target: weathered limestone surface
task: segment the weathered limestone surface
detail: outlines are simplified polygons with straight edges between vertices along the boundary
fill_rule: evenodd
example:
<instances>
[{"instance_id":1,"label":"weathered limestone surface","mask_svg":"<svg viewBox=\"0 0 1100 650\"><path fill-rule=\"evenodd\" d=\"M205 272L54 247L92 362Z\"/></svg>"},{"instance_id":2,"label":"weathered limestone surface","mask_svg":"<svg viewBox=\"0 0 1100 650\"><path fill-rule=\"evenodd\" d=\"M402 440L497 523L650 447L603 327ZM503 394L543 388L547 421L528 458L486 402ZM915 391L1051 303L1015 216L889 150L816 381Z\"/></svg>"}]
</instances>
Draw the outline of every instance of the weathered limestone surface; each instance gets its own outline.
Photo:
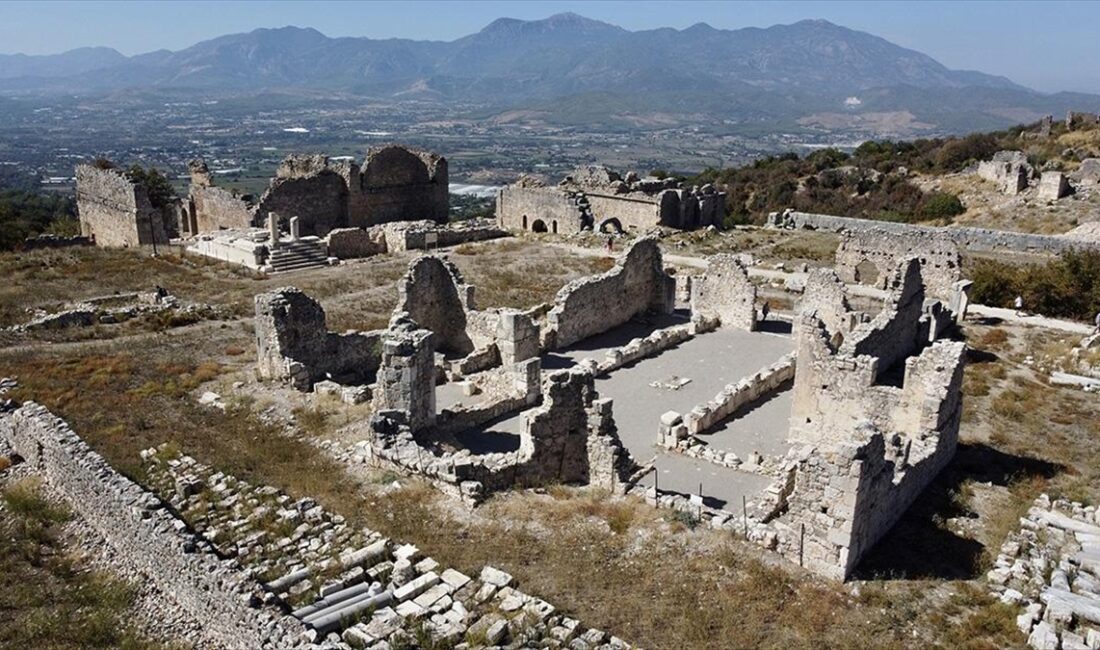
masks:
<instances>
[{"instance_id":1,"label":"weathered limestone surface","mask_svg":"<svg viewBox=\"0 0 1100 650\"><path fill-rule=\"evenodd\" d=\"M810 271L803 292L799 308L800 313L813 313L823 323L831 336L846 336L860 320L860 314L850 307L845 284L834 269L820 268ZM796 319L794 325L798 326L802 320Z\"/></svg>"},{"instance_id":2,"label":"weathered limestone surface","mask_svg":"<svg viewBox=\"0 0 1100 650\"><path fill-rule=\"evenodd\" d=\"M776 228L819 230L829 232L858 232L870 230L881 230L892 236L910 234L933 236L940 232L955 242L960 248L989 251L1007 250L1025 252L1043 252L1060 253L1073 248L1100 248L1100 242L1089 242L1059 236L1034 234L965 227L942 228L800 212L789 210L781 213L771 213L768 218L768 225Z\"/></svg>"},{"instance_id":3,"label":"weathered limestone surface","mask_svg":"<svg viewBox=\"0 0 1100 650\"><path fill-rule=\"evenodd\" d=\"M717 254L709 257L707 269L703 276L694 278L691 287L691 313L709 319L717 318L723 326L753 331L756 327L756 287L749 279L747 270L735 254Z\"/></svg>"},{"instance_id":4,"label":"weathered limestone surface","mask_svg":"<svg viewBox=\"0 0 1100 650\"><path fill-rule=\"evenodd\" d=\"M133 182L119 169L102 169L89 165L79 165L76 169L76 196L82 236L94 238L96 245L108 247L133 247L154 244L167 244L174 229L171 225L174 221L153 206L143 185Z\"/></svg>"},{"instance_id":5,"label":"weathered limestone surface","mask_svg":"<svg viewBox=\"0 0 1100 650\"><path fill-rule=\"evenodd\" d=\"M223 188L216 187L206 163L201 159L191 160L188 166L191 178L187 207L180 230L187 235L192 235L224 229L245 229L255 225L255 213L248 201Z\"/></svg>"},{"instance_id":6,"label":"weathered limestone surface","mask_svg":"<svg viewBox=\"0 0 1100 650\"><path fill-rule=\"evenodd\" d=\"M500 227L512 230L526 230L557 233L575 233L587 228L618 231L625 229L642 231L658 226L691 229L722 224L725 207L725 195L711 186L685 188L672 179L638 179L636 174L630 173L624 178L603 166L589 166L576 169L556 187L547 187L526 177L498 192L496 213Z\"/></svg>"},{"instance_id":7,"label":"weathered limestone surface","mask_svg":"<svg viewBox=\"0 0 1100 650\"><path fill-rule=\"evenodd\" d=\"M378 387L374 394L374 407L376 411L401 411L405 416L404 422L415 432L434 424L436 415L435 392L436 381L434 352L431 344L432 332L424 329L416 329L416 324L406 321L391 326L383 335L381 361L378 373Z\"/></svg>"},{"instance_id":8,"label":"weathered limestone surface","mask_svg":"<svg viewBox=\"0 0 1100 650\"><path fill-rule=\"evenodd\" d=\"M564 347L622 324L645 312L671 313L675 298L675 280L663 269L661 252L656 238L646 237L636 241L618 260L615 267L605 273L571 282L559 291L553 307L547 315L546 347L552 349Z\"/></svg>"},{"instance_id":9,"label":"weathered limestone surface","mask_svg":"<svg viewBox=\"0 0 1100 650\"><path fill-rule=\"evenodd\" d=\"M205 647L238 648L279 648L307 646L304 626L272 607L260 606L262 599L258 584L233 560L222 560L206 540L194 534L156 497L117 472L60 419L41 406L30 401L13 411L0 414L0 439L6 440L51 486L65 495L76 512L116 549L118 560L149 579L157 588L158 597L168 601L202 624Z\"/></svg>"},{"instance_id":10,"label":"weathered limestone surface","mask_svg":"<svg viewBox=\"0 0 1100 650\"><path fill-rule=\"evenodd\" d=\"M474 309L474 287L465 283L458 268L449 261L437 256L425 255L412 262L404 280L398 285L399 296L394 318L406 316L433 333L433 345L436 350L453 355L467 355L476 347L467 332L467 312Z\"/></svg>"},{"instance_id":11,"label":"weathered limestone surface","mask_svg":"<svg viewBox=\"0 0 1100 650\"><path fill-rule=\"evenodd\" d=\"M1048 200L1057 200L1063 198L1071 193L1071 188L1065 174L1059 171L1048 171L1043 172L1038 186L1038 198Z\"/></svg>"},{"instance_id":12,"label":"weathered limestone surface","mask_svg":"<svg viewBox=\"0 0 1100 650\"><path fill-rule=\"evenodd\" d=\"M952 294L954 285L961 279L961 257L957 245L943 232L924 233L910 232L900 233L874 229L844 233L836 252L835 266L840 279L847 283L862 283L885 289L901 266L915 256L921 263L921 275L928 296L947 300ZM869 265L873 266L875 277L866 277Z\"/></svg>"},{"instance_id":13,"label":"weathered limestone surface","mask_svg":"<svg viewBox=\"0 0 1100 650\"><path fill-rule=\"evenodd\" d=\"M995 183L1004 194L1016 195L1028 187L1029 180L1034 172L1023 152L1015 151L1002 151L996 153L990 161L979 162L978 175L985 180Z\"/></svg>"},{"instance_id":14,"label":"weathered limestone surface","mask_svg":"<svg viewBox=\"0 0 1100 650\"><path fill-rule=\"evenodd\" d=\"M296 288L288 287L255 296L255 331L258 355L258 374L263 379L288 380L299 390L308 390L315 382L327 379L334 379L357 383L367 383L380 365L382 332L336 334L327 330L324 311L318 303Z\"/></svg>"}]
</instances>

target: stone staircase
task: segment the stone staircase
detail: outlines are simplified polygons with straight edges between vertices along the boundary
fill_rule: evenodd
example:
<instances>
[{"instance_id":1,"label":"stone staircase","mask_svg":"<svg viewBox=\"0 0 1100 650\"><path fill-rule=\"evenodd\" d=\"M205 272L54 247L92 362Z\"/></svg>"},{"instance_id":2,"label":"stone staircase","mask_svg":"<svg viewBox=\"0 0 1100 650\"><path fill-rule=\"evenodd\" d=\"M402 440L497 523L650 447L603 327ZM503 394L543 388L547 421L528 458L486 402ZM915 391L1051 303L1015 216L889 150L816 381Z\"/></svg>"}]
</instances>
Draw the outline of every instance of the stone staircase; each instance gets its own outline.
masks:
<instances>
[{"instance_id":1,"label":"stone staircase","mask_svg":"<svg viewBox=\"0 0 1100 650\"><path fill-rule=\"evenodd\" d=\"M328 264L327 254L319 239L314 237L306 237L297 240L285 241L280 241L278 248L272 250L267 261L272 273L280 273L324 266Z\"/></svg>"}]
</instances>

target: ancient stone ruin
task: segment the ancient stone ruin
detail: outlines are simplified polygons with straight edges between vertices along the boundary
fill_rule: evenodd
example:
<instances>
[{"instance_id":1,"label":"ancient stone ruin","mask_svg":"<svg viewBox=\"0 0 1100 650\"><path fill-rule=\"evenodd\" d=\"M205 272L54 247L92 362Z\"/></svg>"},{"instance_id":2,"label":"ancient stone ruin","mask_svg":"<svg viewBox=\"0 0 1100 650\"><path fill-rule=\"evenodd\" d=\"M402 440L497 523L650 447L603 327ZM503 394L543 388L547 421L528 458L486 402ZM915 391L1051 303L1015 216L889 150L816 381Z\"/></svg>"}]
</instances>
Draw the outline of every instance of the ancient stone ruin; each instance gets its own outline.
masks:
<instances>
[{"instance_id":1,"label":"ancient stone ruin","mask_svg":"<svg viewBox=\"0 0 1100 650\"><path fill-rule=\"evenodd\" d=\"M591 166L575 170L555 187L546 187L540 182L527 176L497 192L496 216L500 227L508 230L570 234L586 230L605 232L620 232L627 229L642 232L657 226L665 226L682 229L694 229L713 225L721 228L725 205L725 194L708 185L701 187L686 188L673 179L639 178L633 171L624 177L604 167Z\"/></svg>"},{"instance_id":2,"label":"ancient stone ruin","mask_svg":"<svg viewBox=\"0 0 1100 650\"><path fill-rule=\"evenodd\" d=\"M94 239L97 246L112 247L135 247L167 243L176 233L177 211L174 205L157 208L151 203L145 185L131 180L123 170L89 165L79 165L76 169L76 196L82 236Z\"/></svg>"},{"instance_id":3,"label":"ancient stone ruin","mask_svg":"<svg viewBox=\"0 0 1100 650\"><path fill-rule=\"evenodd\" d=\"M1057 200L1062 198L1071 194L1072 190L1066 175L1062 172L1058 171L1044 171L1041 176L1038 186L1037 194L1040 199L1053 200Z\"/></svg>"},{"instance_id":4,"label":"ancient stone ruin","mask_svg":"<svg viewBox=\"0 0 1100 650\"><path fill-rule=\"evenodd\" d=\"M208 168L201 159L189 164L192 182L184 231L192 235L220 230L264 226L271 213L281 216L281 229L289 229L289 218L298 217L301 235L323 236L337 228L361 228L389 222L428 220L445 224L449 213L448 170L446 159L439 155L398 145L370 148L363 167L348 159L334 159L318 154L292 154L285 158L263 194L254 202L214 186Z\"/></svg>"},{"instance_id":5,"label":"ancient stone ruin","mask_svg":"<svg viewBox=\"0 0 1100 650\"><path fill-rule=\"evenodd\" d=\"M1034 175L1034 170L1028 162L1025 154L1018 151L1000 151L995 154L991 160L979 162L977 174L983 179L995 183L1001 192L1012 195L1018 194L1027 188L1031 179Z\"/></svg>"},{"instance_id":6,"label":"ancient stone ruin","mask_svg":"<svg viewBox=\"0 0 1100 650\"><path fill-rule=\"evenodd\" d=\"M921 262L921 275L928 295L937 298L948 299L961 278L961 259L958 247L945 233L935 231L929 234L912 232L901 233L870 229L843 234L835 256L835 268L842 282L853 284L863 284L885 289L909 258L915 257Z\"/></svg>"}]
</instances>

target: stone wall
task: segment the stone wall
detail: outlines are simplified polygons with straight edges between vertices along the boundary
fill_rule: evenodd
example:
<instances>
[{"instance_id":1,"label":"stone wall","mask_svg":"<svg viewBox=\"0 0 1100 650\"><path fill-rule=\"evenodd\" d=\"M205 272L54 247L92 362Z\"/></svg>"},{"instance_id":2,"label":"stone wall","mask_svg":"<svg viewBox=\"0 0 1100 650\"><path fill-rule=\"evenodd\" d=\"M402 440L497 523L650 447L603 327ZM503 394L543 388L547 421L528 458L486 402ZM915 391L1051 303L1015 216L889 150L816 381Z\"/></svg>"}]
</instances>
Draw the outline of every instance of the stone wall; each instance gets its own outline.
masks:
<instances>
[{"instance_id":1,"label":"stone wall","mask_svg":"<svg viewBox=\"0 0 1100 650\"><path fill-rule=\"evenodd\" d=\"M372 420L372 459L400 471L415 473L425 477L446 492L470 502L478 502L490 493L515 487L532 487L567 482L584 483L623 493L639 468L622 445L614 425L611 400L600 399L595 389L593 376L583 369L557 371L546 378L543 385L541 406L525 411L518 451L475 456L464 450L454 454L419 443L407 421L409 413L398 410L378 410ZM430 429L420 435L430 437Z\"/></svg>"},{"instance_id":2,"label":"stone wall","mask_svg":"<svg viewBox=\"0 0 1100 650\"><path fill-rule=\"evenodd\" d=\"M257 204L256 218L264 220L271 211L284 218L299 217L302 234L323 236L335 228L356 227L362 228L395 221L429 220L445 224L449 215L448 170L446 159L438 155L397 145L370 149L363 168L348 160L332 160L320 154L287 156Z\"/></svg>"},{"instance_id":3,"label":"stone wall","mask_svg":"<svg viewBox=\"0 0 1100 650\"><path fill-rule=\"evenodd\" d=\"M76 196L82 236L94 238L96 245L107 247L132 247L154 244L168 244L172 229L166 227L163 213L153 207L148 197L145 187L130 180L123 171L116 169L102 169L89 165L79 165L76 169Z\"/></svg>"},{"instance_id":4,"label":"stone wall","mask_svg":"<svg viewBox=\"0 0 1100 650\"><path fill-rule=\"evenodd\" d=\"M841 280L847 283L860 283L885 289L897 272L910 258L917 258L921 264L921 276L928 295L936 298L947 299L953 294L955 284L961 279L961 257L957 245L942 231L901 233L878 229L844 232L835 255L835 267Z\"/></svg>"},{"instance_id":5,"label":"stone wall","mask_svg":"<svg viewBox=\"0 0 1100 650\"><path fill-rule=\"evenodd\" d=\"M407 321L394 325L385 332L382 341L382 351L377 388L374 393L374 411L401 411L404 415L404 423L416 432L434 424L436 415L435 389L436 383L434 351L431 344L432 332L424 329L417 329L416 324Z\"/></svg>"},{"instance_id":6,"label":"stone wall","mask_svg":"<svg viewBox=\"0 0 1100 650\"><path fill-rule=\"evenodd\" d=\"M813 313L823 322L833 341L838 342L835 338L838 334L845 338L860 320L861 315L849 305L846 286L834 269L820 268L809 271L798 308L801 313ZM794 325L799 325L800 321L796 319ZM798 335L797 330L794 335Z\"/></svg>"},{"instance_id":7,"label":"stone wall","mask_svg":"<svg viewBox=\"0 0 1100 650\"><path fill-rule=\"evenodd\" d=\"M189 162L188 167L191 181L186 209L181 217L180 232L192 236L200 233L228 229L246 229L255 225L255 211L248 201L223 188L215 187L212 176L206 163L201 159L196 159Z\"/></svg>"},{"instance_id":8,"label":"stone wall","mask_svg":"<svg viewBox=\"0 0 1100 650\"><path fill-rule=\"evenodd\" d=\"M693 279L691 287L691 313L707 319L718 319L723 326L751 331L756 329L756 287L749 279L747 270L735 254L718 254L709 257L707 268L704 274Z\"/></svg>"},{"instance_id":9,"label":"stone wall","mask_svg":"<svg viewBox=\"0 0 1100 650\"><path fill-rule=\"evenodd\" d=\"M398 284L399 296L395 314L408 317L433 333L433 346L435 350L453 355L466 355L473 351L475 346L467 331L467 311L474 309L474 287L465 283L457 267L447 260L436 256L424 255L412 262L402 282Z\"/></svg>"},{"instance_id":10,"label":"stone wall","mask_svg":"<svg viewBox=\"0 0 1100 650\"><path fill-rule=\"evenodd\" d=\"M561 348L620 325L641 314L648 312L671 313L675 297L675 281L663 268L661 251L656 238L646 237L636 241L617 261L615 267L604 273L571 282L559 291L553 307L547 315L546 348L551 349Z\"/></svg>"},{"instance_id":11,"label":"stone wall","mask_svg":"<svg viewBox=\"0 0 1100 650\"><path fill-rule=\"evenodd\" d=\"M782 496L786 511L770 523L777 532L776 551L823 575L843 579L852 572L863 555L895 524L905 511L954 456L961 413L961 386L965 344L941 340L907 362L903 388L865 385L859 393L851 394L857 382L842 382L822 388L822 392L843 392L834 407L858 413L830 436L820 437L812 446L805 446L797 459L789 489ZM818 426L840 426L835 420ZM803 358L800 351L798 367L802 373Z\"/></svg>"},{"instance_id":12,"label":"stone wall","mask_svg":"<svg viewBox=\"0 0 1100 650\"><path fill-rule=\"evenodd\" d=\"M776 228L817 230L829 232L843 232L882 231L891 236L911 234L919 236L934 236L941 233L953 241L962 249L989 251L1010 250L1008 251L1058 254L1073 248L1100 248L1100 243L1077 240L1065 237L963 227L952 227L942 228L799 212L790 210L782 213L771 213L768 218L768 225Z\"/></svg>"},{"instance_id":13,"label":"stone wall","mask_svg":"<svg viewBox=\"0 0 1100 650\"><path fill-rule=\"evenodd\" d=\"M588 228L604 231L636 230L643 231L659 226L690 229L722 224L725 212L725 195L710 185L699 188L685 188L673 179L640 179L632 172L623 177L603 166L590 166L575 170L555 187L548 187L528 177L523 177L516 184L500 189L497 198L497 219L501 227L512 230L559 233L575 233Z\"/></svg>"},{"instance_id":14,"label":"stone wall","mask_svg":"<svg viewBox=\"0 0 1100 650\"><path fill-rule=\"evenodd\" d=\"M308 390L316 382L330 378L343 383L369 383L381 361L381 332L336 334L327 330L325 312L318 303L296 288L288 287L255 296L255 331L258 359L257 371L260 378L272 380L289 380L298 390Z\"/></svg>"},{"instance_id":15,"label":"stone wall","mask_svg":"<svg viewBox=\"0 0 1100 650\"><path fill-rule=\"evenodd\" d=\"M149 579L156 588L155 597L166 599L202 626L205 647L240 648L273 648L306 646L304 626L270 607L262 607L259 585L246 574L234 560L221 560L206 540L193 534L159 499L114 470L101 456L93 451L67 424L40 405L28 402L14 411L0 414L0 434L29 465L41 473L50 486L65 495L74 510L115 549L118 560Z\"/></svg>"},{"instance_id":16,"label":"stone wall","mask_svg":"<svg viewBox=\"0 0 1100 650\"><path fill-rule=\"evenodd\" d=\"M370 148L360 179L358 190L361 194L361 211L351 212L349 225L365 226L394 221L428 220L445 223L449 216L449 193L448 164L446 159L436 154L394 145Z\"/></svg>"},{"instance_id":17,"label":"stone wall","mask_svg":"<svg viewBox=\"0 0 1100 650\"><path fill-rule=\"evenodd\" d=\"M329 232L325 239L328 255L342 259L352 259L369 257L387 252L387 245L384 233L379 230L369 230L358 228L338 228Z\"/></svg>"},{"instance_id":18,"label":"stone wall","mask_svg":"<svg viewBox=\"0 0 1100 650\"><path fill-rule=\"evenodd\" d=\"M500 188L497 194L496 203L496 218L500 228L512 231L534 231L536 220L542 224L540 230L547 232L567 234L580 232L586 225L591 227L592 223L586 223L584 211L577 205L576 199L567 192L561 191L556 188L534 187L516 184Z\"/></svg>"}]
</instances>

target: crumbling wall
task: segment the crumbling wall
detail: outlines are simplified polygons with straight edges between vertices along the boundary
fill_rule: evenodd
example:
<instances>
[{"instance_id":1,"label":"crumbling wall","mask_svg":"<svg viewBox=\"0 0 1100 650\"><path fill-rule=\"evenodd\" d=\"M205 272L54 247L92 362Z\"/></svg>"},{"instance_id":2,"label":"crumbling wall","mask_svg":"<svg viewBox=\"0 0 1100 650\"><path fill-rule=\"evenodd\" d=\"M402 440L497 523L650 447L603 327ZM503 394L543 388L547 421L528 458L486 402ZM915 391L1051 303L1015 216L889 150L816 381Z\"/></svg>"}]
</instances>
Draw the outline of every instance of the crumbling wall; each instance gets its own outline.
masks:
<instances>
[{"instance_id":1,"label":"crumbling wall","mask_svg":"<svg viewBox=\"0 0 1100 650\"><path fill-rule=\"evenodd\" d=\"M385 235L380 231L370 231L359 228L338 228L329 232L325 239L328 255L342 259L351 259L362 258L385 253L387 249Z\"/></svg>"},{"instance_id":2,"label":"crumbling wall","mask_svg":"<svg viewBox=\"0 0 1100 650\"><path fill-rule=\"evenodd\" d=\"M350 225L365 226L394 221L430 220L445 224L449 216L448 163L442 156L397 145L389 145L370 149L361 175L359 188L354 188L362 194L361 210L351 213Z\"/></svg>"},{"instance_id":3,"label":"crumbling wall","mask_svg":"<svg viewBox=\"0 0 1100 650\"><path fill-rule=\"evenodd\" d=\"M254 211L247 201L227 190L215 186L208 167L202 159L191 160L188 166L191 179L187 206L181 224L181 231L191 235L225 229L244 229L254 225Z\"/></svg>"},{"instance_id":4,"label":"crumbling wall","mask_svg":"<svg viewBox=\"0 0 1100 650\"><path fill-rule=\"evenodd\" d=\"M1032 174L1032 169L1027 162L1026 157L1022 152L1014 151L1003 151L995 154L992 160L979 162L977 172L979 177L995 184L1002 193L1013 195L1020 193L1027 188L1029 179Z\"/></svg>"},{"instance_id":5,"label":"crumbling wall","mask_svg":"<svg viewBox=\"0 0 1100 650\"><path fill-rule=\"evenodd\" d=\"M540 221L548 232L567 234L578 233L585 226L584 211L578 206L576 198L558 188L532 187L516 183L502 188L498 191L496 202L496 216L499 227L513 231L529 231L534 228L535 221Z\"/></svg>"},{"instance_id":6,"label":"crumbling wall","mask_svg":"<svg viewBox=\"0 0 1100 650\"><path fill-rule=\"evenodd\" d=\"M860 321L860 315L849 304L846 286L835 270L827 268L817 268L809 272L799 305L799 313L813 313L823 322L832 341L838 334L844 337ZM795 325L799 325L801 321L796 318Z\"/></svg>"},{"instance_id":7,"label":"crumbling wall","mask_svg":"<svg viewBox=\"0 0 1100 650\"><path fill-rule=\"evenodd\" d=\"M414 433L434 424L436 416L435 389L436 382L434 353L430 340L433 332L417 328L415 323L405 321L394 325L383 333L381 362L378 374L377 389L374 393L374 411L401 411L404 415L404 422Z\"/></svg>"},{"instance_id":8,"label":"crumbling wall","mask_svg":"<svg viewBox=\"0 0 1100 650\"><path fill-rule=\"evenodd\" d=\"M615 267L605 273L571 282L559 291L553 307L547 315L546 347L551 349L563 347L618 326L645 312L672 313L675 296L675 281L663 268L661 252L656 238L646 237L636 241L617 261Z\"/></svg>"},{"instance_id":9,"label":"crumbling wall","mask_svg":"<svg viewBox=\"0 0 1100 650\"><path fill-rule=\"evenodd\" d=\"M961 411L961 386L966 344L941 340L907 361L904 387L865 387L865 392L836 401L836 408L843 408L843 402L868 410L856 416L840 430L804 449L795 469L793 487L785 496L786 510L772 525L778 533L777 551L819 573L844 580L867 551L895 524L905 511L955 455ZM825 386L821 392L834 392L836 386ZM797 372L802 373L801 355Z\"/></svg>"},{"instance_id":10,"label":"crumbling wall","mask_svg":"<svg viewBox=\"0 0 1100 650\"><path fill-rule=\"evenodd\" d=\"M14 411L0 414L0 435L55 489L64 494L74 510L116 550L116 559L148 578L156 587L152 597L166 599L165 609L180 610L201 625L205 645L229 648L264 648L295 647L304 641L304 626L272 608L263 607L258 583L251 579L234 560L220 559L209 543L189 530L158 498L116 471L98 454L93 451L65 422L41 406L30 401Z\"/></svg>"},{"instance_id":11,"label":"crumbling wall","mask_svg":"<svg viewBox=\"0 0 1100 650\"><path fill-rule=\"evenodd\" d=\"M898 271L910 258L917 258L921 264L921 275L928 295L947 300L952 294L954 286L961 278L961 258L958 247L946 234L940 232L926 233L909 232L901 233L872 229L845 233L842 237L835 256L835 267L841 280L848 283L862 283L886 289ZM873 265L878 275L871 281L861 275L867 264Z\"/></svg>"},{"instance_id":12,"label":"crumbling wall","mask_svg":"<svg viewBox=\"0 0 1100 650\"><path fill-rule=\"evenodd\" d=\"M381 332L336 334L327 330L325 313L320 304L296 288L287 287L255 296L255 331L258 359L257 371L261 378L273 380L289 380L298 390L309 390L315 382L330 378L343 383L369 384L381 361Z\"/></svg>"},{"instance_id":13,"label":"crumbling wall","mask_svg":"<svg viewBox=\"0 0 1100 650\"><path fill-rule=\"evenodd\" d=\"M467 332L467 311L474 309L474 287L466 284L456 266L448 260L426 254L412 262L403 282L399 284L399 299L394 313L405 315L433 333L433 346L436 350L455 355L466 355L474 350L474 343Z\"/></svg>"},{"instance_id":14,"label":"crumbling wall","mask_svg":"<svg viewBox=\"0 0 1100 650\"><path fill-rule=\"evenodd\" d=\"M286 219L298 216L301 235L323 236L333 229L349 225L348 218L349 189L343 176L329 167L328 157L319 155L291 155L286 158L258 202L256 212L259 218L264 219L273 212Z\"/></svg>"},{"instance_id":15,"label":"crumbling wall","mask_svg":"<svg viewBox=\"0 0 1100 650\"><path fill-rule=\"evenodd\" d=\"M430 479L447 492L475 502L492 492L517 487L529 487L566 482L585 483L622 493L639 467L622 446L614 425L611 400L599 399L592 375L583 369L559 370L544 380L541 405L525 412L519 450L474 457L467 452L449 453L418 443L407 421L409 413L398 410L378 410L372 419L373 451L376 460L400 470L414 472Z\"/></svg>"},{"instance_id":16,"label":"crumbling wall","mask_svg":"<svg viewBox=\"0 0 1100 650\"><path fill-rule=\"evenodd\" d=\"M723 326L737 328L751 331L756 329L756 286L750 281L747 270L735 254L718 254L709 257L706 272L693 280L691 290L691 313L707 319L717 318Z\"/></svg>"},{"instance_id":17,"label":"crumbling wall","mask_svg":"<svg viewBox=\"0 0 1100 650\"><path fill-rule=\"evenodd\" d=\"M892 236L896 235L913 234L929 236L943 235L955 242L960 248L968 250L997 251L1006 250L1024 252L1061 253L1071 249L1092 248L1100 247L1100 242L1090 242L1068 237L966 227L937 227L808 213L788 210L769 214L768 225L775 228L817 230L836 233L880 230Z\"/></svg>"},{"instance_id":18,"label":"crumbling wall","mask_svg":"<svg viewBox=\"0 0 1100 650\"><path fill-rule=\"evenodd\" d=\"M143 185L130 180L123 171L114 168L104 169L89 165L79 165L76 169L76 196L82 236L94 238L96 245L107 247L132 247L155 244L167 244L171 233L164 223L164 214L153 206Z\"/></svg>"}]
</instances>

